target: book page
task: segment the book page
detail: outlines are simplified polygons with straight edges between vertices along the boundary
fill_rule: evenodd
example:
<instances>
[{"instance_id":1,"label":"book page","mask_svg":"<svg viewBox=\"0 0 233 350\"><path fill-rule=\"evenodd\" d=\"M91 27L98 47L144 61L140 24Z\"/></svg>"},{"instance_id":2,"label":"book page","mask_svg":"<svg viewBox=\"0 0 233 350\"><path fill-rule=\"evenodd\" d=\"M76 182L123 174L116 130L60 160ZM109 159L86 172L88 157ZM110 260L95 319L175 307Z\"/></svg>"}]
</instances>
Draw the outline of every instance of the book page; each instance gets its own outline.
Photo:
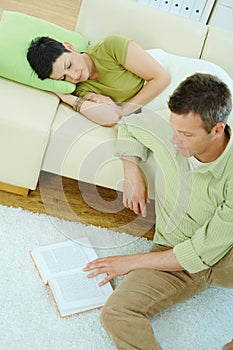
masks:
<instances>
[{"instance_id":1,"label":"book page","mask_svg":"<svg viewBox=\"0 0 233 350\"><path fill-rule=\"evenodd\" d=\"M91 309L102 306L111 294L113 290L110 283L107 284L101 287L98 286L99 282L103 280L105 276L104 275L100 275L96 277L89 279L86 277L86 273L77 271L64 274L50 279L49 284L59 311L61 316L65 316L73 314Z\"/></svg>"},{"instance_id":2,"label":"book page","mask_svg":"<svg viewBox=\"0 0 233 350\"><path fill-rule=\"evenodd\" d=\"M88 262L97 258L97 256L93 248L91 248L89 243L88 245L88 240L85 240L85 245L78 242L72 241L67 241L33 249L31 252L32 257L38 269L42 279L46 283L52 277L56 275L60 274L64 272L76 269L81 270Z\"/></svg>"}]
</instances>

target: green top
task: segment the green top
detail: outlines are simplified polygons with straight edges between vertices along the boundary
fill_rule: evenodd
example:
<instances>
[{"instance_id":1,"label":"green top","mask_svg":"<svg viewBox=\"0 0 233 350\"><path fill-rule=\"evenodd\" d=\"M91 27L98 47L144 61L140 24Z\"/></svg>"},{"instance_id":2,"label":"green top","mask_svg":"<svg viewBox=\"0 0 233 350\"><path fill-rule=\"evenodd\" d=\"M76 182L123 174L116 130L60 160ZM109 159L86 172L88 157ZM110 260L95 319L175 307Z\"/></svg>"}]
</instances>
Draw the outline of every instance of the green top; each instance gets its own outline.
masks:
<instances>
[{"instance_id":1,"label":"green top","mask_svg":"<svg viewBox=\"0 0 233 350\"><path fill-rule=\"evenodd\" d=\"M171 247L177 259L183 268L192 273L207 269L219 261L233 246L233 137L231 136L226 148L218 159L195 169L191 170L188 159L182 156L171 143L172 129L167 119L148 110L144 110L144 113L123 118L119 126L119 132L116 150L117 156L137 156L146 161L148 149L153 152L156 165L155 187L156 191L155 203L156 209L156 229L154 237L154 241L159 244Z\"/></svg>"},{"instance_id":2,"label":"green top","mask_svg":"<svg viewBox=\"0 0 233 350\"><path fill-rule=\"evenodd\" d=\"M111 35L98 42L98 43L90 47L84 51L91 57L100 75L100 81L89 80L77 84L77 87L74 94L83 97L89 92L93 92L97 94L100 94L111 97L116 102L125 102L132 98L144 85L144 80L124 68L129 43L131 40L125 37L116 35Z\"/></svg>"}]
</instances>

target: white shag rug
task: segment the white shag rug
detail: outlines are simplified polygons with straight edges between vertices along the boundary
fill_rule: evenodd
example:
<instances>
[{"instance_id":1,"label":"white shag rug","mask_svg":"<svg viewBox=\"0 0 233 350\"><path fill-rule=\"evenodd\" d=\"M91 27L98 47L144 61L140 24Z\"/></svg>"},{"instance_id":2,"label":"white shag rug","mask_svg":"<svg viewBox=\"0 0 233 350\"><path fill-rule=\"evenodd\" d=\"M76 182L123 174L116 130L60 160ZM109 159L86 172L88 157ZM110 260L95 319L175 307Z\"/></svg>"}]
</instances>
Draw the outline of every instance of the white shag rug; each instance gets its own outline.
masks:
<instances>
[{"instance_id":1,"label":"white shag rug","mask_svg":"<svg viewBox=\"0 0 233 350\"><path fill-rule=\"evenodd\" d=\"M95 310L71 317L62 320L58 315L48 287L43 285L31 260L29 252L32 248L43 245L63 241L71 236L87 235L100 238L100 241L93 241L99 256L148 251L153 243L143 238L133 238L129 235L117 233L109 230L77 223L72 223L52 218L46 215L40 215L17 209L0 206L0 299L1 303L0 312L0 350L14 350L18 348L24 350L114 350L115 348L106 334L99 321L100 310ZM162 312L152 319L153 328L157 338L164 350L221 350L223 345L233 338L233 290L211 287L185 302ZM115 281L115 285L120 282L120 278Z\"/></svg>"}]
</instances>

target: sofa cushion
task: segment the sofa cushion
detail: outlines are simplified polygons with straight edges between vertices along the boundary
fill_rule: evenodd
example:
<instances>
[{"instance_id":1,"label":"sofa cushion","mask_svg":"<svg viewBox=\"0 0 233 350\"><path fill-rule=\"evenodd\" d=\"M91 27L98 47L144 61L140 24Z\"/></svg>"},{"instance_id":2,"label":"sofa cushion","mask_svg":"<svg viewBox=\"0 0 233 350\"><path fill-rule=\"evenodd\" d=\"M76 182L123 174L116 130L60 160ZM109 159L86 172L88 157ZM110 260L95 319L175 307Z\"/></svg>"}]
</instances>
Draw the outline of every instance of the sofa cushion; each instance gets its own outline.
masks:
<instances>
[{"instance_id":1,"label":"sofa cushion","mask_svg":"<svg viewBox=\"0 0 233 350\"><path fill-rule=\"evenodd\" d=\"M115 145L117 136L118 126L116 125L110 128L97 125L63 103L61 103L58 108L55 118L51 127L51 133L42 164L42 170L96 185L123 191L123 183L124 175L122 162L120 158L115 155ZM155 194L154 181L155 165L153 155L149 152L147 162L139 162L148 186L149 197L154 198ZM159 112L164 118L168 118L168 108ZM78 187L82 186L80 182ZM86 194L82 193L83 197Z\"/></svg>"},{"instance_id":2,"label":"sofa cushion","mask_svg":"<svg viewBox=\"0 0 233 350\"><path fill-rule=\"evenodd\" d=\"M233 51L233 38L232 31L223 29L219 27L209 26L208 35L206 39L202 54L202 58L210 61L222 67L231 77L233 80L233 67L232 63Z\"/></svg>"},{"instance_id":3,"label":"sofa cushion","mask_svg":"<svg viewBox=\"0 0 233 350\"><path fill-rule=\"evenodd\" d=\"M191 58L171 54L162 50L158 49L152 49L146 51L153 57L160 62L163 67L171 74L171 82L169 86L156 98L147 105L148 108L152 108L157 111L167 108L167 102L169 97L182 80L191 75L197 72L211 74L219 77L222 81L226 83L231 91L233 96L233 82L231 78L222 68L215 64L209 61L201 59ZM231 124L233 120L232 113L230 119Z\"/></svg>"},{"instance_id":4,"label":"sofa cushion","mask_svg":"<svg viewBox=\"0 0 233 350\"><path fill-rule=\"evenodd\" d=\"M28 48L32 39L41 36L49 36L57 40L62 42L66 41L71 42L77 51L82 51L89 45L89 41L80 34L66 29L38 18L26 15L21 13L9 11L4 11L2 17L0 24L0 45L1 49L0 56L0 76L43 90L66 93L70 93L75 90L75 85L64 81L57 81L50 79L40 80L37 75L31 68L27 60L26 56Z\"/></svg>"}]
</instances>

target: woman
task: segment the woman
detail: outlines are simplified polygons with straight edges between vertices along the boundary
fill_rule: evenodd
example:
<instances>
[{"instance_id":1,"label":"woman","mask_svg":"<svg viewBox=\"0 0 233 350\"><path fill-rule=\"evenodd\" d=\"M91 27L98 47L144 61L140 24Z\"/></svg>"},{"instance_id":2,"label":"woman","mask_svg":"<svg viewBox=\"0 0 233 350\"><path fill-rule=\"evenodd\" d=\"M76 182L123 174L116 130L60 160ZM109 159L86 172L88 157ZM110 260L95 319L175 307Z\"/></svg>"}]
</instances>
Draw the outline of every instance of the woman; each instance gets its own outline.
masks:
<instances>
[{"instance_id":1,"label":"woman","mask_svg":"<svg viewBox=\"0 0 233 350\"><path fill-rule=\"evenodd\" d=\"M33 40L29 48L27 56L29 63L41 79L50 78L58 80L64 80L78 85L73 94L56 94L61 100L69 105L95 123L106 126L111 126L118 122L121 117L134 113L157 96L170 82L170 77L168 72L151 56L135 42L128 38L117 35L111 35L91 46L81 53L75 52L74 47L68 42L61 43L48 37L41 37Z\"/></svg>"}]
</instances>

